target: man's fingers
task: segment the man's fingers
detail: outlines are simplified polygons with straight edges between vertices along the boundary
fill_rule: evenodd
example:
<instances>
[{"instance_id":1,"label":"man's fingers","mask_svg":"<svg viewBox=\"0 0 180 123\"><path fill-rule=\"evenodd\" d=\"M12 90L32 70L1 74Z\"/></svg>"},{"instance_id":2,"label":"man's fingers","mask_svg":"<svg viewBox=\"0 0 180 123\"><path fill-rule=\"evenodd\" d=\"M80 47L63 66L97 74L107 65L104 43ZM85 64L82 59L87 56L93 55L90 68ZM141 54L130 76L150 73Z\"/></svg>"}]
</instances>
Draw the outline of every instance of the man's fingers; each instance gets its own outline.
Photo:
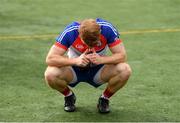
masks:
<instances>
[{"instance_id":1,"label":"man's fingers","mask_svg":"<svg viewBox=\"0 0 180 123\"><path fill-rule=\"evenodd\" d=\"M89 49L86 49L83 54L87 54L89 51Z\"/></svg>"},{"instance_id":2,"label":"man's fingers","mask_svg":"<svg viewBox=\"0 0 180 123\"><path fill-rule=\"evenodd\" d=\"M96 53L95 48L92 48L92 52L95 53Z\"/></svg>"},{"instance_id":3,"label":"man's fingers","mask_svg":"<svg viewBox=\"0 0 180 123\"><path fill-rule=\"evenodd\" d=\"M83 61L87 62L88 64L89 62L88 58L83 58Z\"/></svg>"},{"instance_id":4,"label":"man's fingers","mask_svg":"<svg viewBox=\"0 0 180 123\"><path fill-rule=\"evenodd\" d=\"M90 63L86 61L83 61L83 65L84 64L86 65Z\"/></svg>"},{"instance_id":5,"label":"man's fingers","mask_svg":"<svg viewBox=\"0 0 180 123\"><path fill-rule=\"evenodd\" d=\"M91 59L92 55L93 54L87 54L86 57L87 59Z\"/></svg>"}]
</instances>

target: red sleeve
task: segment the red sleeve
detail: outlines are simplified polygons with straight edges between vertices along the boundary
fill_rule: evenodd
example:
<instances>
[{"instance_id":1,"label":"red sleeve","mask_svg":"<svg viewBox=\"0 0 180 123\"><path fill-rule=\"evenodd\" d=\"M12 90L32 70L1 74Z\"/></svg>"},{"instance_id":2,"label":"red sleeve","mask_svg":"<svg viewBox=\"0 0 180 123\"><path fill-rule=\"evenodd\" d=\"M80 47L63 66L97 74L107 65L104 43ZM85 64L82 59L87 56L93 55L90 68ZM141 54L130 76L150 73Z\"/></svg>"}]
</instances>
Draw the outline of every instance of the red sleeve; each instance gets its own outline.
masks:
<instances>
[{"instance_id":1,"label":"red sleeve","mask_svg":"<svg viewBox=\"0 0 180 123\"><path fill-rule=\"evenodd\" d=\"M58 47L62 48L66 50L69 49L67 47L58 42L57 41L54 45Z\"/></svg>"},{"instance_id":2,"label":"red sleeve","mask_svg":"<svg viewBox=\"0 0 180 123\"><path fill-rule=\"evenodd\" d=\"M121 39L117 39L112 43L108 44L109 47L113 47L121 43L123 41Z\"/></svg>"}]
</instances>

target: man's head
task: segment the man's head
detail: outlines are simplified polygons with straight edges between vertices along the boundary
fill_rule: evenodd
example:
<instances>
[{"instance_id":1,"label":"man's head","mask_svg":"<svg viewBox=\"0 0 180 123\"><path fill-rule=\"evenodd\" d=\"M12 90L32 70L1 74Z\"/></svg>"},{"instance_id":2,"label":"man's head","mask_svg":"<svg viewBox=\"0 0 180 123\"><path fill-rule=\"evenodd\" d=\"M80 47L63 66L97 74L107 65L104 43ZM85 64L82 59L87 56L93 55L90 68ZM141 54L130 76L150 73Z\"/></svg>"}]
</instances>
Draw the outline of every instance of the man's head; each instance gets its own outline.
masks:
<instances>
[{"instance_id":1,"label":"man's head","mask_svg":"<svg viewBox=\"0 0 180 123\"><path fill-rule=\"evenodd\" d=\"M80 36L80 38L90 47L92 47L96 45L99 40L100 36L100 27L96 22L94 19L87 19L83 20L80 24L79 32Z\"/></svg>"}]
</instances>

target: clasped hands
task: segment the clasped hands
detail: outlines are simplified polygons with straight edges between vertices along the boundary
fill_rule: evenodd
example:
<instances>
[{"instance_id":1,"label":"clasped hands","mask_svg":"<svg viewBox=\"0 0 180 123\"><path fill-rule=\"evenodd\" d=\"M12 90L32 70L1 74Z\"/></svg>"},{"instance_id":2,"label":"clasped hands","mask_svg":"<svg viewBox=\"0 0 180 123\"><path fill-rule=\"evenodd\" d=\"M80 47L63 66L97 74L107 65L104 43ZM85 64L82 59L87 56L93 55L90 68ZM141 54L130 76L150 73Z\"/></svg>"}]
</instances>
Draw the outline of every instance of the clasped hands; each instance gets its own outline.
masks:
<instances>
[{"instance_id":1,"label":"clasped hands","mask_svg":"<svg viewBox=\"0 0 180 123\"><path fill-rule=\"evenodd\" d=\"M85 67L89 64L91 63L96 64L96 65L101 64L101 59L100 61L101 57L99 54L97 54L94 48L91 49L86 49L86 51L80 55L80 56L76 58L76 65L80 67Z\"/></svg>"}]
</instances>

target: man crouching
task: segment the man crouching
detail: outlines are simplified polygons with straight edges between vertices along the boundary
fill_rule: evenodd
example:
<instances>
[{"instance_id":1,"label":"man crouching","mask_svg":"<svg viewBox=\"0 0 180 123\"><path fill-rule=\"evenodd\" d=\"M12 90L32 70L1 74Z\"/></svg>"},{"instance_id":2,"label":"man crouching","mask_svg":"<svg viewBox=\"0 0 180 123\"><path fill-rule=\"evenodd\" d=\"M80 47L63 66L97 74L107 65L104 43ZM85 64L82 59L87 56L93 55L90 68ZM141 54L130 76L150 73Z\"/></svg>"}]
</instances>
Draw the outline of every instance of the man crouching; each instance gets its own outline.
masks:
<instances>
[{"instance_id":1,"label":"man crouching","mask_svg":"<svg viewBox=\"0 0 180 123\"><path fill-rule=\"evenodd\" d=\"M63 94L65 97L65 101L64 110L68 112L72 112L76 110L75 105L76 98L74 92L68 87L75 87L78 83L82 82L86 82L94 87L98 87L103 84L107 82L107 86L99 98L97 107L100 113L106 113L110 112L109 101L110 97L125 85L131 74L131 70L130 66L126 62L126 53L125 48L122 41L119 37L119 34L115 27L110 23L102 19L98 18L96 19L86 19L81 22L74 22L68 25L65 29L57 38L55 44L51 48L47 56L46 61L48 66L45 72L45 78L49 86ZM108 56L106 55L108 46L112 54L113 55ZM68 57L65 56L66 51L68 51Z\"/></svg>"}]
</instances>

